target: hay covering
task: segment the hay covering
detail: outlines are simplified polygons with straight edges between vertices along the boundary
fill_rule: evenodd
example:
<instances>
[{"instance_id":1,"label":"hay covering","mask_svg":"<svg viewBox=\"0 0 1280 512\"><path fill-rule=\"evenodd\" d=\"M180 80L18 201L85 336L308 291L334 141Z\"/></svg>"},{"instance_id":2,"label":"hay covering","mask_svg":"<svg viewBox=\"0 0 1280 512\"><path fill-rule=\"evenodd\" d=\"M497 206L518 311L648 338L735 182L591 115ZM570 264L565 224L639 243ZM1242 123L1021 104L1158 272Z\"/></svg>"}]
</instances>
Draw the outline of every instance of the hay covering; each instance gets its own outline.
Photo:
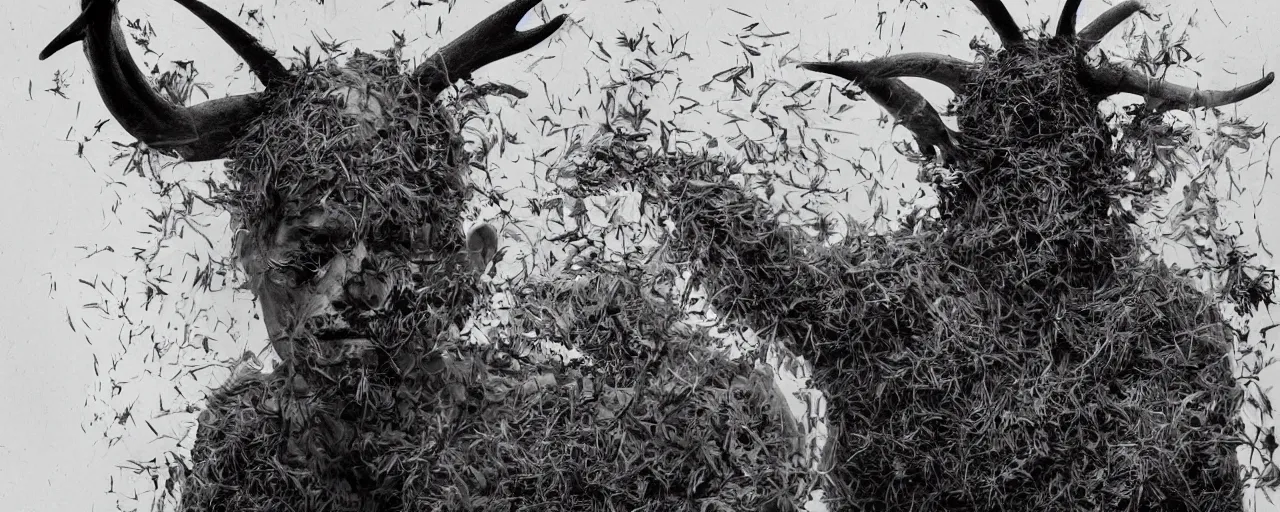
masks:
<instances>
[{"instance_id":1,"label":"hay covering","mask_svg":"<svg viewBox=\"0 0 1280 512\"><path fill-rule=\"evenodd\" d=\"M989 52L973 89L956 101L963 158L951 179L938 179L941 220L919 216L897 231L874 235L854 225L842 243L826 245L779 221L778 211L733 181L737 164L701 155L654 155L619 135L595 150L593 163L579 167L575 178L598 189L629 182L663 204L674 228L666 248L690 265L720 311L782 341L814 363L817 382L831 400L829 420L836 433L833 480L840 510L1240 510L1242 482L1236 452L1242 429L1236 416L1242 395L1231 370L1232 337L1212 295L1198 290L1190 278L1159 261L1146 259L1131 216L1110 208L1121 194L1146 201L1168 189L1140 172L1132 182L1124 177L1135 161L1151 162L1156 145L1185 142L1156 115L1137 111L1118 142L1097 110L1097 100L1076 81L1084 57L1052 42L1031 42L1017 52ZM1272 299L1271 279L1245 279L1229 295L1245 313Z\"/></svg>"},{"instance_id":2,"label":"hay covering","mask_svg":"<svg viewBox=\"0 0 1280 512\"><path fill-rule=\"evenodd\" d=\"M455 233L467 192L463 176L468 161L451 112L416 94L398 73L397 61L356 54L344 69L328 61L306 67L295 84L271 98L272 108L242 141L228 167L233 181L220 198L249 234L244 244L268 244L280 225L295 222L317 208L333 220L305 235L302 244L249 279L271 279L299 288L316 279L318 267L362 243L396 285L385 308L371 312L348 304L309 320L296 338L292 367L270 374L251 372L214 391L202 415L182 493L182 510L278 511L504 510L795 510L809 473L798 455L793 422L779 404L768 373L709 349L705 335L671 326L681 312L672 298L641 292L655 277L610 266L580 267L576 279L533 282L519 292L513 332L563 341L593 355L595 365L569 367L510 345L479 347L462 342L454 325L473 310L471 297L480 291L473 279L452 274L443 281L420 252L448 252L458 245L441 233ZM382 117L342 114L348 92L333 93L347 85L379 100ZM415 239L424 224L433 224L435 239Z\"/></svg>"},{"instance_id":3,"label":"hay covering","mask_svg":"<svg viewBox=\"0 0 1280 512\"><path fill-rule=\"evenodd\" d=\"M918 216L896 231L876 234L854 226L840 244L819 243L797 228L781 224L778 211L734 181L737 164L702 154L656 154L625 132L589 149L590 158L561 170L577 184L567 195L589 196L628 183L662 209L674 228L665 238L666 263L686 263L720 312L780 341L815 365L815 382L827 393L833 432L829 487L836 510L1238 510L1242 483L1236 457L1240 392L1230 372L1231 337L1212 296L1196 289L1187 275L1146 258L1131 217L1111 208L1122 194L1146 201L1168 189L1142 172L1131 181L1125 173L1152 161L1156 146L1180 142L1178 131L1141 110L1113 134L1078 79L1083 56L1051 42L1032 42L1015 52L986 52L978 81L956 101L962 156L952 176L937 172L941 219ZM319 205L351 221L321 232L270 271L304 284L324 261L362 242L399 278L389 306L376 314L349 309L312 320L300 340L293 372L243 377L216 391L204 413L183 495L184 510L637 510L794 510L813 480L799 452L794 424L783 419L765 373L709 349L705 334L680 326L681 300L654 291L673 288L670 273L643 260L609 264L582 261L568 276L531 282L517 292L509 341L529 332L587 352L595 364L566 366L509 344L481 349L462 343L449 327L470 311L475 282L462 278L429 287L415 253L456 249L449 237L414 238L428 222L454 233L466 190L462 176L467 159L449 112L413 94L390 61L358 55L349 73L329 63L310 67L239 147L224 200L256 242ZM381 100L382 120L341 115L333 86L353 84ZM1230 295L1245 310L1272 300L1271 280L1239 278Z\"/></svg>"}]
</instances>

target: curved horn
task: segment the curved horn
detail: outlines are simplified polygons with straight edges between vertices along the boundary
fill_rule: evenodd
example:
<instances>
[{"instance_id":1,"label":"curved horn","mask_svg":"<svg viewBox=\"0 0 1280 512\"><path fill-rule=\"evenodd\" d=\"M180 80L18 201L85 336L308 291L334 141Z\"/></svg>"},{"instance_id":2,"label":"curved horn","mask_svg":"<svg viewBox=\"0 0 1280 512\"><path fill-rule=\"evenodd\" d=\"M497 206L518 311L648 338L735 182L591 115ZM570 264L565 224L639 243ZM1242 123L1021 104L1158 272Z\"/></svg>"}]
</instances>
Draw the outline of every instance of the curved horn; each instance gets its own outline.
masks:
<instances>
[{"instance_id":1,"label":"curved horn","mask_svg":"<svg viewBox=\"0 0 1280 512\"><path fill-rule=\"evenodd\" d=\"M935 154L934 147L941 149L944 161L953 162L955 155L954 134L942 121L938 112L920 93L899 79L895 78L884 79L872 78L863 81L859 85L875 102L887 111L903 126L912 132L923 155L932 158Z\"/></svg>"},{"instance_id":2,"label":"curved horn","mask_svg":"<svg viewBox=\"0 0 1280 512\"><path fill-rule=\"evenodd\" d=\"M247 125L264 111L260 93L252 93L209 100L186 108L194 122L199 136L196 141L174 148L183 159L189 162L199 162L225 158L232 146L243 133Z\"/></svg>"},{"instance_id":3,"label":"curved horn","mask_svg":"<svg viewBox=\"0 0 1280 512\"><path fill-rule=\"evenodd\" d=\"M1088 84L1094 91L1104 96L1125 92L1165 100L1170 108L1187 109L1202 107L1211 108L1242 101L1262 91L1273 82L1275 77L1273 72L1254 82L1229 90L1200 90L1174 84L1158 79L1146 76L1136 71L1113 65L1104 65L1097 67L1089 67L1087 73Z\"/></svg>"},{"instance_id":4,"label":"curved horn","mask_svg":"<svg viewBox=\"0 0 1280 512\"><path fill-rule=\"evenodd\" d=\"M175 0L181 5L189 10L206 24L244 60L251 70L268 89L290 75L285 66L274 57L274 52L266 48L252 35L217 11L197 0Z\"/></svg>"},{"instance_id":5,"label":"curved horn","mask_svg":"<svg viewBox=\"0 0 1280 512\"><path fill-rule=\"evenodd\" d=\"M861 85L861 81L870 78L916 77L930 80L948 87L954 93L959 94L972 83L975 65L961 59L941 54L922 52L913 52L894 55L859 62L852 61L825 63L821 62L807 62L799 64L806 69L829 74L853 81Z\"/></svg>"},{"instance_id":6,"label":"curved horn","mask_svg":"<svg viewBox=\"0 0 1280 512\"><path fill-rule=\"evenodd\" d=\"M971 0L972 2L988 21L1006 48L1020 44L1025 40L1020 28L1006 8L1000 0Z\"/></svg>"},{"instance_id":7,"label":"curved horn","mask_svg":"<svg viewBox=\"0 0 1280 512\"><path fill-rule=\"evenodd\" d=\"M483 66L528 50L554 33L568 18L563 14L536 28L521 32L515 30L517 23L541 0L515 0L440 49L414 70L412 76L426 94L433 96L441 92L456 80L468 77Z\"/></svg>"},{"instance_id":8,"label":"curved horn","mask_svg":"<svg viewBox=\"0 0 1280 512\"><path fill-rule=\"evenodd\" d=\"M76 41L81 41L96 85L107 109L129 134L149 145L160 147L174 147L195 142L199 137L193 120L186 110L169 103L154 91L130 55L119 22L119 16L114 0L83 0L81 14L40 52L39 58L43 60Z\"/></svg>"},{"instance_id":9,"label":"curved horn","mask_svg":"<svg viewBox=\"0 0 1280 512\"><path fill-rule=\"evenodd\" d=\"M190 107L175 106L156 93L130 55L120 24L115 0L82 0L82 14L57 36L39 55L43 60L74 42L81 41L99 92L108 110L129 134L152 147L175 150L188 161L205 161L223 157L244 126L262 111L256 94L241 95L209 101ZM221 15L197 0L177 0L207 23L247 61L257 76L267 85L275 84L288 75L281 64L249 34Z\"/></svg>"},{"instance_id":10,"label":"curved horn","mask_svg":"<svg viewBox=\"0 0 1280 512\"><path fill-rule=\"evenodd\" d=\"M432 55L413 72L412 77L429 96L437 95L459 78L465 78L488 65L530 49L559 29L568 17L562 14L539 27L528 29L524 32L516 32L516 24L541 0L516 0L500 9Z\"/></svg>"},{"instance_id":11,"label":"curved horn","mask_svg":"<svg viewBox=\"0 0 1280 512\"><path fill-rule=\"evenodd\" d=\"M1079 44L1086 50L1092 49L1110 32L1135 13L1143 10L1142 2L1136 0L1128 0L1116 5L1107 10L1082 30L1078 33Z\"/></svg>"},{"instance_id":12,"label":"curved horn","mask_svg":"<svg viewBox=\"0 0 1280 512\"><path fill-rule=\"evenodd\" d=\"M1063 39L1068 39L1075 36L1075 32L1077 19L1077 14L1082 0L1067 0L1064 5L1061 13L1056 31L1056 37Z\"/></svg>"}]
</instances>

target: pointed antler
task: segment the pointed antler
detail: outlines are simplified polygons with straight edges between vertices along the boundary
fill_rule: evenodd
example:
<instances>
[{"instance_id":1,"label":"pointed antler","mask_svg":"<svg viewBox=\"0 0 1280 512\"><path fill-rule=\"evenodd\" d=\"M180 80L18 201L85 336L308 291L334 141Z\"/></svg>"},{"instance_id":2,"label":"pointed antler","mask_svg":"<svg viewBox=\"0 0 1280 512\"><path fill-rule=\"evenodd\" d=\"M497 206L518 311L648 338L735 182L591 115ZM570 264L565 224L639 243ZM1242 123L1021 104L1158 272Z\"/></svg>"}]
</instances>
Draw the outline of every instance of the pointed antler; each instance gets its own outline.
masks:
<instances>
[{"instance_id":1,"label":"pointed antler","mask_svg":"<svg viewBox=\"0 0 1280 512\"><path fill-rule=\"evenodd\" d=\"M1059 21L1056 32L1056 37L1063 39L1069 39L1075 36L1077 17L1078 10L1082 0L1067 0L1064 5Z\"/></svg>"},{"instance_id":2,"label":"pointed antler","mask_svg":"<svg viewBox=\"0 0 1280 512\"><path fill-rule=\"evenodd\" d=\"M41 51L39 58L43 60L76 41L83 41L84 51L100 94L108 110L131 135L159 147L182 145L198 139L195 124L183 110L167 102L152 90L145 76L130 57L120 26L114 0L87 0L82 3L82 13Z\"/></svg>"},{"instance_id":3,"label":"pointed antler","mask_svg":"<svg viewBox=\"0 0 1280 512\"><path fill-rule=\"evenodd\" d=\"M913 133L922 155L932 158L936 155L935 148L941 151L944 162L953 163L956 155L955 140L954 133L943 123L939 114L933 106L916 90L897 78L881 79L876 78L862 81L860 85L872 100L887 111L903 126Z\"/></svg>"},{"instance_id":4,"label":"pointed antler","mask_svg":"<svg viewBox=\"0 0 1280 512\"><path fill-rule=\"evenodd\" d=\"M858 83L869 78L918 77L927 79L948 87L954 93L959 94L972 83L975 65L961 59L941 54L922 52L911 52L872 59L868 61L822 62L808 62L800 64L803 68L841 77Z\"/></svg>"},{"instance_id":5,"label":"pointed antler","mask_svg":"<svg viewBox=\"0 0 1280 512\"><path fill-rule=\"evenodd\" d=\"M1116 5L1106 11L1078 33L1078 42L1085 51L1092 49L1110 32L1135 13L1143 10L1142 2L1135 0L1128 0Z\"/></svg>"},{"instance_id":6,"label":"pointed antler","mask_svg":"<svg viewBox=\"0 0 1280 512\"><path fill-rule=\"evenodd\" d=\"M947 85L958 92L967 82L970 63L935 54L905 54L866 62L839 62L833 63L809 62L800 64L802 68L829 74L850 80L862 88L871 99L887 111L902 125L912 132L923 155L931 158L936 155L935 148L941 149L945 161L952 162L955 154L954 134L942 121L937 112L920 93L895 76L923 76ZM928 55L941 58L921 59L920 55ZM926 73L943 67L945 72ZM907 56L913 57L906 59L894 59Z\"/></svg>"},{"instance_id":7,"label":"pointed antler","mask_svg":"<svg viewBox=\"0 0 1280 512\"><path fill-rule=\"evenodd\" d=\"M1201 90L1175 84L1147 76L1137 71L1112 64L1104 63L1098 66L1089 67L1084 78L1086 85L1097 94L1104 97L1119 93L1131 93L1157 100L1166 108L1183 110L1202 107L1212 108L1242 101L1261 92L1274 81L1274 73L1268 73L1257 81L1229 90ZM1079 33L1078 44L1086 51L1097 45L1103 37L1135 13L1143 11L1142 3L1137 0L1128 0L1110 8ZM1078 3L1078 1L1069 0L1067 4Z\"/></svg>"},{"instance_id":8,"label":"pointed antler","mask_svg":"<svg viewBox=\"0 0 1280 512\"><path fill-rule=\"evenodd\" d=\"M1023 43L1024 38L1020 28L1006 8L1000 0L971 0L972 2L988 21L1006 48Z\"/></svg>"},{"instance_id":9,"label":"pointed antler","mask_svg":"<svg viewBox=\"0 0 1280 512\"><path fill-rule=\"evenodd\" d=\"M561 14L545 24L533 29L522 32L515 31L516 24L541 0L515 0L442 48L415 69L412 75L426 95L434 96L448 87L457 79L465 78L486 65L528 50L550 36L566 21L567 15Z\"/></svg>"},{"instance_id":10,"label":"pointed antler","mask_svg":"<svg viewBox=\"0 0 1280 512\"><path fill-rule=\"evenodd\" d=\"M1105 64L1100 66L1088 68L1086 84L1099 95L1106 96L1119 93L1131 93L1165 101L1168 108L1187 109L1202 107L1211 108L1242 101L1262 91L1274 81L1274 72L1268 73L1262 78L1254 82L1229 90L1200 90L1174 84L1158 79L1146 76L1134 70L1124 68L1111 64Z\"/></svg>"},{"instance_id":11,"label":"pointed antler","mask_svg":"<svg viewBox=\"0 0 1280 512\"><path fill-rule=\"evenodd\" d=\"M265 47L251 34L215 10L197 0L175 0L204 22L244 60L251 70L268 89L290 76L283 63L276 59L273 52Z\"/></svg>"},{"instance_id":12,"label":"pointed antler","mask_svg":"<svg viewBox=\"0 0 1280 512\"><path fill-rule=\"evenodd\" d=\"M945 162L953 162L956 154L954 134L942 121L937 111L916 90L896 77L916 77L928 79L946 86L956 94L961 94L972 82L975 65L964 60L940 54L917 52L894 55L865 61L827 62L806 62L800 64L803 68L847 79L857 84L879 105L887 111L902 125L912 132L923 155L933 158L936 148L940 149Z\"/></svg>"},{"instance_id":13,"label":"pointed antler","mask_svg":"<svg viewBox=\"0 0 1280 512\"><path fill-rule=\"evenodd\" d=\"M154 90L131 57L121 30L115 0L82 0L82 14L57 36L40 54L41 61L76 41L83 41L85 53L101 97L109 111L127 132L148 145L158 148L175 150L187 161L204 161L223 157L244 128L261 110L257 94L240 95L208 101L191 107L176 106L165 100ZM197 0L176 0L203 20L247 62L262 82L269 87L279 82L289 74L280 62L252 36L218 13Z\"/></svg>"}]
</instances>

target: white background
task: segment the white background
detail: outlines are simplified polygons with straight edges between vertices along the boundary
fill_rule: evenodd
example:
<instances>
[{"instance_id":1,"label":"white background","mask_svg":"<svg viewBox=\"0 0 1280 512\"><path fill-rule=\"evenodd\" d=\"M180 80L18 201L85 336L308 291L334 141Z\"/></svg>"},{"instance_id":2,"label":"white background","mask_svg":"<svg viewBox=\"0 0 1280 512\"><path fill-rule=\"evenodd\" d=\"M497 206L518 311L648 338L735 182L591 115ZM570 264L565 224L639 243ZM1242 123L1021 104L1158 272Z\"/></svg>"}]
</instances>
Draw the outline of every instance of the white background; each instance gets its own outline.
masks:
<instances>
[{"instance_id":1,"label":"white background","mask_svg":"<svg viewBox=\"0 0 1280 512\"><path fill-rule=\"evenodd\" d=\"M0 45L5 53L0 72L0 170L5 178L0 190L0 307L0 510L113 510L115 499L103 493L125 456L81 430L89 415L84 397L96 385L90 344L67 326L67 314L81 306L66 289L78 277L111 273L111 268L86 266L80 246L113 245L120 249L141 243L135 231L146 192L109 184L120 178L121 166L107 161L107 140L132 141L113 121L86 149L87 158L76 157L76 139L92 132L97 121L109 117L97 96L79 43L41 63L35 56L78 13L77 1L11 2L5 13ZM573 21L549 42L524 55L487 68L482 75L522 87L533 94L513 110L536 113L548 103L535 76L541 77L563 102L594 109L599 98L577 89L588 74L596 73L593 36L610 48L619 30L689 35L684 49L695 59L680 66L683 94L712 101L726 95L724 90L698 91L717 72L745 61L733 38L747 23L760 22L759 32L786 32L765 57L786 54L805 60L816 60L847 47L855 58L881 55L888 51L939 51L969 59L968 40L978 34L994 39L981 16L964 0L901 3L895 0L734 0L696 1L552 0L545 5L551 14L569 13ZM283 56L314 43L311 32L369 50L389 47L389 30L405 32L413 55L435 48L493 11L500 1L460 0L451 13L442 5L410 10L407 0L379 9L381 2L287 0L280 2L245 1L245 9L261 8L266 28L247 27ZM1164 1L1151 2L1151 11L1165 14L1164 22L1140 21L1151 32L1167 21L1191 36L1187 48L1203 61L1173 75L1182 84L1222 89L1253 80L1280 64L1280 4L1271 0ZM256 86L228 48L177 4L162 0L123 0L121 8L124 18L145 18L158 32L150 46L167 60L195 59L214 96L248 91ZM1280 168L1280 155L1266 152L1275 135L1269 135L1254 152L1236 156L1236 166L1254 165L1242 177L1246 195L1232 214L1242 220L1280 218L1275 185L1262 180L1267 164ZM907 137L903 130L877 126L874 104L856 105L866 122L841 124L843 145L835 151L857 159L859 145L890 152L885 141ZM1056 21L1060 2L1009 1L1009 9L1024 28ZM1255 123L1280 122L1280 85L1237 107ZM511 178L535 170L520 156L564 144L521 136L528 146L494 161ZM885 181L894 184L886 194L910 198L915 190L913 165L891 158ZM774 59L768 66L757 62L756 74L775 75L795 84L814 78ZM685 126L723 137L734 133L710 107L703 126ZM68 74L67 100L47 92L56 69ZM1262 235L1268 246L1280 247L1280 222L1263 220ZM240 2L209 0L211 5L244 25ZM1080 13L1081 26L1108 7L1100 0L1085 0ZM945 88L911 79L939 107L946 102ZM534 125L521 115L507 115L507 130L535 134ZM1117 33L1103 42L1103 49L1124 52ZM856 193L854 203L832 207L860 218ZM436 19L444 17L444 35L435 36ZM842 184L856 191L864 185L851 178ZM877 12L884 11L885 27L877 32ZM1260 197L1271 199L1255 209L1250 205ZM118 215L110 210L119 197Z\"/></svg>"}]
</instances>

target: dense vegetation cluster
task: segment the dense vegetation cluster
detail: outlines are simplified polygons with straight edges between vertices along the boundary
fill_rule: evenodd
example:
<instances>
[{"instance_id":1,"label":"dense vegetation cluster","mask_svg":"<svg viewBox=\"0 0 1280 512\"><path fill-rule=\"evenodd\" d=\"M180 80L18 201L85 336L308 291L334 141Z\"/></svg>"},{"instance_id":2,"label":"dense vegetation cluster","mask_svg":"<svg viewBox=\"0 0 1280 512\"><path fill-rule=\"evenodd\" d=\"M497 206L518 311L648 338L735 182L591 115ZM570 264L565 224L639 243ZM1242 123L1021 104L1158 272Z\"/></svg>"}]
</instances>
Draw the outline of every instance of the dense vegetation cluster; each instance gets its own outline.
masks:
<instances>
[{"instance_id":1,"label":"dense vegetation cluster","mask_svg":"<svg viewBox=\"0 0 1280 512\"><path fill-rule=\"evenodd\" d=\"M1236 452L1241 430L1236 416L1242 395L1232 374L1233 333L1223 319L1214 296L1198 290L1188 276L1146 256L1132 217L1113 207L1124 194L1144 200L1165 193L1138 168L1136 181L1125 177L1135 159L1173 131L1149 112L1138 111L1123 127L1128 138L1117 145L1092 96L1075 82L1082 56L1049 41L989 57L970 92L954 104L961 129L959 146L966 156L949 181L939 183L941 220L925 219L883 236L853 232L835 247L815 244L776 224L773 213L732 187L687 194L675 201L684 242L700 249L696 267L722 311L777 334L815 365L818 381L831 400L832 422L839 435L835 455L844 508L866 510L1230 510L1240 508L1242 486ZM1271 300L1271 283L1263 278L1244 302L1251 308Z\"/></svg>"},{"instance_id":2,"label":"dense vegetation cluster","mask_svg":"<svg viewBox=\"0 0 1280 512\"><path fill-rule=\"evenodd\" d=\"M1207 290L1194 272L1164 263L1139 221L1193 163L1182 159L1192 134L1145 104L1104 118L1097 102L1127 86L1098 70L1073 30L1077 2L1068 1L1058 37L1027 41L998 1L974 1L1006 45L998 51L976 43L977 64L922 54L872 63L806 63L801 66L849 78L916 135L921 155L944 158L921 164L939 199L936 209L916 208L889 230L854 221L841 235L787 223L797 214L772 201L778 181L735 160L670 143L680 127L652 119L642 87L656 88L668 70L637 56L642 70L600 89L607 120L589 144L576 143L546 176L555 188L529 203L564 231L531 244L566 257L497 286L458 260L475 159L460 133L474 105L435 98L459 68L529 49L565 22L563 15L524 41L506 32L535 2L518 0L450 45L420 73L405 74L399 45L377 56L355 52L339 66L333 53L287 72L245 33L235 43L267 90L180 114L169 125L248 113L226 154L207 151L227 130L185 147L138 124L131 129L191 159L228 158L226 181L210 181L211 204L232 213L239 258L282 361L271 373L245 366L209 394L189 457L171 466L166 489L184 511L597 510L799 510L816 488L825 491L831 510L1239 510L1244 482L1238 458L1243 390L1231 364L1237 341L1249 336L1230 321L1274 301L1274 273L1250 262L1251 254L1210 220L1187 235L1210 247L1197 263L1221 282ZM778 354L790 364L802 357L826 399L828 437L820 447L812 418L796 418L768 360ZM936 110L896 78L923 70L949 82L959 132L944 127ZM610 211L604 228L589 221L591 200L619 192L639 198L638 221ZM1254 94L1275 78L1209 100L1147 85L1162 99L1220 105ZM1139 7L1125 1L1085 31L1099 38ZM479 312L501 319L473 343L465 331ZM226 38L236 31L197 2L184 2ZM790 133L774 122L781 152L803 160L823 152L783 145ZM762 344L727 350L722 332L748 332ZM1209 149L1220 162L1228 146L1247 147L1254 130ZM739 139L748 162L765 165L763 145ZM810 82L790 93L796 112L809 108ZM746 92L743 67L714 79ZM551 355L551 343L583 354L572 360ZM655 50L623 34L618 47ZM121 64L97 55L95 74ZM497 291L508 307L485 308ZM750 110L780 81L761 87ZM468 84L456 98L484 96Z\"/></svg>"},{"instance_id":3,"label":"dense vegetation cluster","mask_svg":"<svg viewBox=\"0 0 1280 512\"><path fill-rule=\"evenodd\" d=\"M511 333L533 333L586 353L589 363L564 364L519 341L484 347L464 343L457 330L481 288L471 275L433 266L431 255L454 249L439 239L454 231L469 190L462 180L467 162L450 112L414 95L388 61L361 55L345 69L326 63L305 70L236 148L229 164L233 181L221 198L252 233L266 233L321 206L327 219L351 220L308 229L287 255L264 270L264 279L285 279L293 288L311 286L331 259L362 245L397 284L386 306L371 312L352 303L312 318L294 335L292 361L273 373L245 372L214 392L203 414L183 492L183 510L489 510L532 509L554 502L556 511L653 508L664 510L755 510L768 505L794 509L805 500L798 494L811 479L797 442L795 422L774 386L771 372L748 361L730 359L702 332L677 324L684 312L677 298L645 291L670 274L640 272L628 266L582 263L570 278L534 280L518 292ZM345 116L333 90L351 82L378 100L384 116ZM443 226L423 248L418 225Z\"/></svg>"},{"instance_id":4,"label":"dense vegetation cluster","mask_svg":"<svg viewBox=\"0 0 1280 512\"><path fill-rule=\"evenodd\" d=\"M955 103L962 157L946 179L938 179L940 218L914 214L905 226L882 235L854 226L840 242L830 245L778 220L780 212L742 185L736 164L704 155L654 154L623 133L590 150L593 159L571 171L587 193L626 183L645 191L675 228L666 239L667 258L687 263L720 312L778 340L814 364L816 384L831 401L828 420L836 433L831 458L840 510L1238 510L1243 482L1236 452L1242 428L1237 417L1242 395L1230 365L1235 333L1220 312L1217 297L1197 288L1189 274L1150 257L1133 213L1116 207L1125 196L1141 207L1168 192L1169 184L1149 168L1157 148L1186 142L1187 134L1139 105L1113 130L1097 109L1098 98L1076 81L1084 57L1073 48L1047 39L1001 53L989 52L970 90ZM1272 300L1271 277L1264 271L1227 294L1244 314Z\"/></svg>"},{"instance_id":5,"label":"dense vegetation cluster","mask_svg":"<svg viewBox=\"0 0 1280 512\"><path fill-rule=\"evenodd\" d=\"M830 399L832 484L841 509L1223 510L1239 507L1242 486L1236 455L1240 393L1231 370L1232 335L1211 295L1197 289L1189 277L1146 255L1130 216L1110 207L1125 192L1147 201L1167 191L1141 171L1129 182L1124 175L1156 146L1180 134L1141 109L1119 127L1128 136L1117 144L1088 91L1070 85L1078 56L1046 44L992 57L973 92L955 104L962 128L961 147L971 153L940 186L941 218L920 217L894 232L878 234L856 228L832 245L780 223L774 207L733 180L737 164L702 154L660 154L626 136L604 138L585 161L560 172L575 179L567 194L591 195L623 182L639 186L648 201L662 207L673 226L658 260L686 267L721 312L779 340L815 365L815 382ZM431 330L408 333L394 326L422 324L439 311L413 303L396 312L395 324L366 323L382 357L345 364L339 386L325 385L343 398L328 413L355 423L325 453L343 453L349 460L312 466L312 478L338 467L360 467L364 485L337 488L384 496L385 504L435 503L457 508L506 508L552 498L573 510L661 503L674 509L699 503L799 505L804 500L786 497L806 480L794 426L782 419L767 380L749 364L727 360L679 325L678 299L645 292L672 277L637 262L611 266L580 262L579 273L523 289L512 331L531 330L588 354L591 365L564 367L541 358L518 376L501 377L470 354L454 361L446 353L472 354L470 349L439 343ZM1270 297L1268 283L1259 279L1246 296ZM522 388L541 374L543 393L510 392ZM712 440L731 431L743 432L735 444ZM435 368L418 377L393 368ZM1024 111L1007 105L1052 105Z\"/></svg>"}]
</instances>

